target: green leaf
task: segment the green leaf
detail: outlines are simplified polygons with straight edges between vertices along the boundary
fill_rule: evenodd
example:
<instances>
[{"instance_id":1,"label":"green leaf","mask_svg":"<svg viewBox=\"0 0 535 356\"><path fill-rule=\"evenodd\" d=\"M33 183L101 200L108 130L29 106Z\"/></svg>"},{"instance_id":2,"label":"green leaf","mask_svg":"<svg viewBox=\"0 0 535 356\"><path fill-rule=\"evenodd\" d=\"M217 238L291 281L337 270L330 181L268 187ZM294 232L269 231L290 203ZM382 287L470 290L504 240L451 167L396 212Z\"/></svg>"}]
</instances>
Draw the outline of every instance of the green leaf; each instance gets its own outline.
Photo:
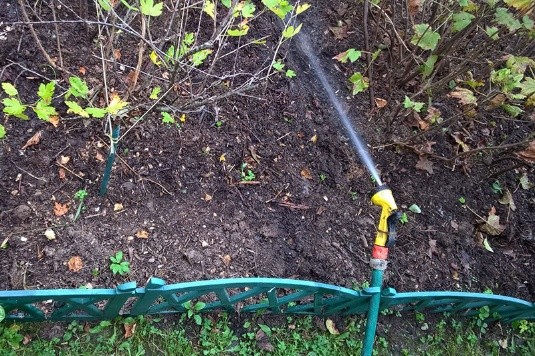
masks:
<instances>
[{"instance_id":1,"label":"green leaf","mask_svg":"<svg viewBox=\"0 0 535 356\"><path fill-rule=\"evenodd\" d=\"M345 51L340 53L334 57L332 58L342 63L347 63L348 59L351 63L353 63L360 58L361 58L362 52L357 50L353 48L349 48L349 49Z\"/></svg>"},{"instance_id":2,"label":"green leaf","mask_svg":"<svg viewBox=\"0 0 535 356\"><path fill-rule=\"evenodd\" d=\"M283 61L280 60L278 60L272 64L272 66L275 70L280 71L284 68L285 64L281 62Z\"/></svg>"},{"instance_id":3,"label":"green leaf","mask_svg":"<svg viewBox=\"0 0 535 356\"><path fill-rule=\"evenodd\" d=\"M283 38L289 39L290 38L294 36L298 33L299 33L302 27L302 23L295 27L291 25L290 25L285 28L282 33Z\"/></svg>"},{"instance_id":4,"label":"green leaf","mask_svg":"<svg viewBox=\"0 0 535 356\"><path fill-rule=\"evenodd\" d=\"M221 2L226 8L230 8L231 4L231 0L221 0Z\"/></svg>"},{"instance_id":5,"label":"green leaf","mask_svg":"<svg viewBox=\"0 0 535 356\"><path fill-rule=\"evenodd\" d=\"M68 107L67 113L72 113L76 115L78 115L85 118L88 118L89 116L88 112L87 112L77 103L73 101L65 101L65 103Z\"/></svg>"},{"instance_id":6,"label":"green leaf","mask_svg":"<svg viewBox=\"0 0 535 356\"><path fill-rule=\"evenodd\" d=\"M206 303L202 302L197 302L194 307L195 311L200 311L206 307Z\"/></svg>"},{"instance_id":7,"label":"green leaf","mask_svg":"<svg viewBox=\"0 0 535 356\"><path fill-rule=\"evenodd\" d=\"M3 139L5 137L6 133L5 127L1 124L0 125L0 139ZM0 323L3 319L2 317L0 313ZM1 305L0 308L1 309ZM1 310L0 311L1 314Z\"/></svg>"},{"instance_id":8,"label":"green leaf","mask_svg":"<svg viewBox=\"0 0 535 356\"><path fill-rule=\"evenodd\" d=\"M55 83L56 82L52 81L46 84L42 83L41 83L38 90L38 95L46 104L50 104L54 94L55 88Z\"/></svg>"},{"instance_id":9,"label":"green leaf","mask_svg":"<svg viewBox=\"0 0 535 356\"><path fill-rule=\"evenodd\" d=\"M3 84L2 82L2 87L5 93L10 96L14 96L18 95L18 91L17 90L12 84L8 82L4 82Z\"/></svg>"},{"instance_id":10,"label":"green leaf","mask_svg":"<svg viewBox=\"0 0 535 356\"><path fill-rule=\"evenodd\" d=\"M122 261L123 257L123 253L122 251L118 251L115 256L115 257L117 261L118 262Z\"/></svg>"},{"instance_id":11,"label":"green leaf","mask_svg":"<svg viewBox=\"0 0 535 356\"><path fill-rule=\"evenodd\" d=\"M463 12L456 13L452 15L453 24L452 27L453 32L458 32L462 30L468 26L472 21L475 17L475 16L467 12L461 11Z\"/></svg>"},{"instance_id":12,"label":"green leaf","mask_svg":"<svg viewBox=\"0 0 535 356\"><path fill-rule=\"evenodd\" d=\"M507 9L502 7L500 7L496 9L495 17L495 21L499 24L504 26L510 31L508 32L512 32L521 28L522 26L520 22L516 17L514 17L516 16Z\"/></svg>"},{"instance_id":13,"label":"green leaf","mask_svg":"<svg viewBox=\"0 0 535 356\"><path fill-rule=\"evenodd\" d=\"M104 11L108 11L112 8L109 0L98 0L98 2L100 6Z\"/></svg>"},{"instance_id":14,"label":"green leaf","mask_svg":"<svg viewBox=\"0 0 535 356\"><path fill-rule=\"evenodd\" d=\"M349 79L349 81L353 84L352 91L352 95L355 95L359 93L364 91L365 89L369 87L369 82L368 78L364 77L360 72L355 72Z\"/></svg>"},{"instance_id":15,"label":"green leaf","mask_svg":"<svg viewBox=\"0 0 535 356\"><path fill-rule=\"evenodd\" d=\"M91 107L87 107L85 110L88 114L94 118L103 118L109 112L104 108L99 108Z\"/></svg>"},{"instance_id":16,"label":"green leaf","mask_svg":"<svg viewBox=\"0 0 535 356\"><path fill-rule=\"evenodd\" d=\"M415 204L412 204L409 208L410 211L414 213L419 214L421 213L421 210L419 206Z\"/></svg>"},{"instance_id":17,"label":"green leaf","mask_svg":"<svg viewBox=\"0 0 535 356\"><path fill-rule=\"evenodd\" d=\"M522 25L528 30L534 29L533 28L535 24L533 20L527 15L524 15L522 18Z\"/></svg>"},{"instance_id":18,"label":"green leaf","mask_svg":"<svg viewBox=\"0 0 535 356\"><path fill-rule=\"evenodd\" d=\"M461 204L465 204L466 202L466 201L465 197L463 197L461 196L458 200Z\"/></svg>"},{"instance_id":19,"label":"green leaf","mask_svg":"<svg viewBox=\"0 0 535 356\"><path fill-rule=\"evenodd\" d=\"M488 36L493 40L495 40L499 39L499 35L498 34L499 30L497 27L493 26L489 27L490 26L486 26L485 31Z\"/></svg>"},{"instance_id":20,"label":"green leaf","mask_svg":"<svg viewBox=\"0 0 535 356\"><path fill-rule=\"evenodd\" d=\"M163 2L157 3L159 4L154 4L154 0L140 0L140 10L142 14L155 17L159 16L162 14L163 6Z\"/></svg>"},{"instance_id":21,"label":"green leaf","mask_svg":"<svg viewBox=\"0 0 535 356\"><path fill-rule=\"evenodd\" d=\"M207 14L213 19L215 20L215 3L209 0L206 0L204 3L203 11Z\"/></svg>"},{"instance_id":22,"label":"green leaf","mask_svg":"<svg viewBox=\"0 0 535 356\"><path fill-rule=\"evenodd\" d=\"M258 325L263 332L268 336L270 336L272 335L272 331L270 327L264 324L258 324Z\"/></svg>"},{"instance_id":23,"label":"green leaf","mask_svg":"<svg viewBox=\"0 0 535 356\"><path fill-rule=\"evenodd\" d=\"M256 6L252 3L250 1L246 1L248 2L245 2L241 10L241 13L242 17L246 18L250 18L254 16L254 12L256 11Z\"/></svg>"},{"instance_id":24,"label":"green leaf","mask_svg":"<svg viewBox=\"0 0 535 356\"><path fill-rule=\"evenodd\" d=\"M407 214L404 212L403 212L400 217L399 220L402 224L408 223L409 220Z\"/></svg>"},{"instance_id":25,"label":"green leaf","mask_svg":"<svg viewBox=\"0 0 535 356\"><path fill-rule=\"evenodd\" d=\"M417 112L421 112L422 108L423 108L424 104L423 102L414 102L407 96L405 96L403 104L405 109L412 109Z\"/></svg>"},{"instance_id":26,"label":"green leaf","mask_svg":"<svg viewBox=\"0 0 535 356\"><path fill-rule=\"evenodd\" d=\"M79 97L86 98L89 92L89 91L88 87L85 81L78 77L74 76L73 76L69 78L70 87L69 88L69 94L74 96L75 97Z\"/></svg>"},{"instance_id":27,"label":"green leaf","mask_svg":"<svg viewBox=\"0 0 535 356\"><path fill-rule=\"evenodd\" d=\"M441 37L439 33L433 31L433 29L427 23L421 23L423 24L418 24L414 26L415 33L411 40L411 44L417 45L421 48L425 50L434 50L436 47Z\"/></svg>"},{"instance_id":28,"label":"green leaf","mask_svg":"<svg viewBox=\"0 0 535 356\"><path fill-rule=\"evenodd\" d=\"M288 13L292 11L293 10L293 6L289 4L290 3L286 0L262 0L262 3L271 11L277 15L280 19L284 19Z\"/></svg>"},{"instance_id":29,"label":"green leaf","mask_svg":"<svg viewBox=\"0 0 535 356\"><path fill-rule=\"evenodd\" d=\"M28 120L29 119L27 115L25 114L26 106L21 103L17 98L9 97L11 98L6 98L2 100L2 102L4 106L3 112L7 114L24 120Z\"/></svg>"},{"instance_id":30,"label":"green leaf","mask_svg":"<svg viewBox=\"0 0 535 356\"><path fill-rule=\"evenodd\" d=\"M521 94L526 96L530 96L531 94L535 93L535 79L530 77L525 77L524 81L519 84L518 86L521 90Z\"/></svg>"},{"instance_id":31,"label":"green leaf","mask_svg":"<svg viewBox=\"0 0 535 356\"><path fill-rule=\"evenodd\" d=\"M38 118L45 121L49 121L50 120L50 116L57 115L58 115L55 108L53 106L49 106L43 99L38 101L33 109L33 111L37 114Z\"/></svg>"},{"instance_id":32,"label":"green leaf","mask_svg":"<svg viewBox=\"0 0 535 356\"><path fill-rule=\"evenodd\" d=\"M243 23L242 23L237 26L237 27L229 29L227 32L228 35L232 37L238 37L243 36L247 34L249 30L249 26L247 24Z\"/></svg>"},{"instance_id":33,"label":"green leaf","mask_svg":"<svg viewBox=\"0 0 535 356\"><path fill-rule=\"evenodd\" d=\"M193 44L195 40L195 36L193 32L187 32L184 36L184 37L183 41L182 41L185 45L190 46Z\"/></svg>"},{"instance_id":34,"label":"green leaf","mask_svg":"<svg viewBox=\"0 0 535 356\"><path fill-rule=\"evenodd\" d=\"M197 325L201 325L202 323L202 317L200 315L196 314L193 317L195 322Z\"/></svg>"},{"instance_id":35,"label":"green leaf","mask_svg":"<svg viewBox=\"0 0 535 356\"><path fill-rule=\"evenodd\" d=\"M512 117L516 117L522 114L523 110L519 107L514 105L508 104L502 104L501 107Z\"/></svg>"},{"instance_id":36,"label":"green leaf","mask_svg":"<svg viewBox=\"0 0 535 356\"><path fill-rule=\"evenodd\" d=\"M165 112L161 112L162 116L162 122L165 123L170 124L174 124L176 122L175 120L169 113Z\"/></svg>"},{"instance_id":37,"label":"green leaf","mask_svg":"<svg viewBox=\"0 0 535 356\"><path fill-rule=\"evenodd\" d=\"M464 7L468 6L468 0L458 0L458 4L462 7Z\"/></svg>"},{"instance_id":38,"label":"green leaf","mask_svg":"<svg viewBox=\"0 0 535 356\"><path fill-rule=\"evenodd\" d=\"M433 72L435 64L438 59L438 55L430 55L421 67L421 71L424 78L429 77Z\"/></svg>"},{"instance_id":39,"label":"green leaf","mask_svg":"<svg viewBox=\"0 0 535 356\"><path fill-rule=\"evenodd\" d=\"M149 99L155 100L158 99L158 96L161 91L161 87L159 86L157 86L153 88L150 94Z\"/></svg>"},{"instance_id":40,"label":"green leaf","mask_svg":"<svg viewBox=\"0 0 535 356\"><path fill-rule=\"evenodd\" d=\"M285 74L287 76L285 77L292 78L296 77L296 75L295 71L294 71L290 69L288 70L287 70Z\"/></svg>"},{"instance_id":41,"label":"green leaf","mask_svg":"<svg viewBox=\"0 0 535 356\"><path fill-rule=\"evenodd\" d=\"M193 66L200 66L204 61L213 51L210 49L205 49L194 53L191 57L191 59Z\"/></svg>"},{"instance_id":42,"label":"green leaf","mask_svg":"<svg viewBox=\"0 0 535 356\"><path fill-rule=\"evenodd\" d=\"M0 305L0 322L2 322L4 320L6 315L5 312L4 308ZM5 336L5 334L3 334L3 339ZM0 136L1 139L4 136ZM1 134L1 130L0 132ZM3 129L3 126L2 127Z\"/></svg>"},{"instance_id":43,"label":"green leaf","mask_svg":"<svg viewBox=\"0 0 535 356\"><path fill-rule=\"evenodd\" d=\"M507 5L516 9L520 11L523 11L529 9L533 4L533 0L504 0L504 1Z\"/></svg>"},{"instance_id":44,"label":"green leaf","mask_svg":"<svg viewBox=\"0 0 535 356\"><path fill-rule=\"evenodd\" d=\"M298 5L296 9L296 15L298 15L309 9L312 6L308 3L305 3Z\"/></svg>"}]
</instances>

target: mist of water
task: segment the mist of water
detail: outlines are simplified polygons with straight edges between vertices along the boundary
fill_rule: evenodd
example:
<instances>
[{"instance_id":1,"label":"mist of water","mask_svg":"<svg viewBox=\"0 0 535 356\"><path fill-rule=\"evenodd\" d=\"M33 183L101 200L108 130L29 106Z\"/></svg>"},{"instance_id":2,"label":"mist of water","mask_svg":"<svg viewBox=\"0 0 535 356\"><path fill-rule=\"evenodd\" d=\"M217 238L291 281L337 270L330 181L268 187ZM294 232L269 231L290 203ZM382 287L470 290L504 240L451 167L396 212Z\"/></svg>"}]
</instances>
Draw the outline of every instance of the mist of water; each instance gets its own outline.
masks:
<instances>
[{"instance_id":1,"label":"mist of water","mask_svg":"<svg viewBox=\"0 0 535 356\"><path fill-rule=\"evenodd\" d=\"M352 144L359 156L362 162L367 168L372 177L378 185L382 184L380 176L376 168L373 160L363 140L353 126L349 118L340 101L336 96L333 87L329 82L323 69L322 68L318 58L314 53L307 35L302 30L296 41L299 49L302 53L308 57L311 68L314 72L315 76L319 79L324 90L337 113L339 119L346 131Z\"/></svg>"}]
</instances>

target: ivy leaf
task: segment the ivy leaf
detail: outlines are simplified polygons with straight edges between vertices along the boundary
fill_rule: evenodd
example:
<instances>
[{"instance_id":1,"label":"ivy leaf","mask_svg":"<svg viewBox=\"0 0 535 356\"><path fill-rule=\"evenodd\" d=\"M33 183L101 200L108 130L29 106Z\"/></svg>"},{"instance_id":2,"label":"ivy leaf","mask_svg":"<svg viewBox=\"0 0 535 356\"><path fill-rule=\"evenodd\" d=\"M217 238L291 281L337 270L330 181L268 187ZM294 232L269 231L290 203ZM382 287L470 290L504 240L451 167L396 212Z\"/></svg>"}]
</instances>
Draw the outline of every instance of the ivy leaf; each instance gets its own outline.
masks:
<instances>
[{"instance_id":1,"label":"ivy leaf","mask_svg":"<svg viewBox=\"0 0 535 356\"><path fill-rule=\"evenodd\" d=\"M411 44L417 45L421 48L425 50L434 50L436 47L441 37L439 33L433 31L433 29L427 23L421 23L423 24L418 24L414 26L415 33L411 40Z\"/></svg>"},{"instance_id":2,"label":"ivy leaf","mask_svg":"<svg viewBox=\"0 0 535 356\"><path fill-rule=\"evenodd\" d=\"M521 94L526 96L530 96L531 94L535 93L535 79L530 77L525 77L525 80L518 85L518 86L521 90Z\"/></svg>"},{"instance_id":3,"label":"ivy leaf","mask_svg":"<svg viewBox=\"0 0 535 356\"><path fill-rule=\"evenodd\" d=\"M290 38L294 36L298 33L299 33L302 27L302 24L300 24L296 27L290 25L285 28L282 33L283 38L289 39Z\"/></svg>"},{"instance_id":4,"label":"ivy leaf","mask_svg":"<svg viewBox=\"0 0 535 356\"><path fill-rule=\"evenodd\" d=\"M364 77L360 72L355 72L349 79L349 81L353 84L352 91L352 95L355 95L361 92L362 92L369 87L369 82L368 78Z\"/></svg>"},{"instance_id":5,"label":"ivy leaf","mask_svg":"<svg viewBox=\"0 0 535 356\"><path fill-rule=\"evenodd\" d=\"M510 32L512 32L521 28L522 26L520 22L508 9L501 7L500 7L496 9L495 18L496 22L501 25L505 26L509 31Z\"/></svg>"},{"instance_id":6,"label":"ivy leaf","mask_svg":"<svg viewBox=\"0 0 535 356\"><path fill-rule=\"evenodd\" d=\"M213 19L215 20L215 3L209 0L206 0L204 4L203 11L207 14Z\"/></svg>"},{"instance_id":7,"label":"ivy leaf","mask_svg":"<svg viewBox=\"0 0 535 356\"><path fill-rule=\"evenodd\" d=\"M88 114L94 118L102 118L106 115L108 111L104 108L101 108L87 107L85 110Z\"/></svg>"},{"instance_id":8,"label":"ivy leaf","mask_svg":"<svg viewBox=\"0 0 535 356\"><path fill-rule=\"evenodd\" d=\"M118 95L115 95L112 99L107 108L106 108L108 112L112 115L116 115L119 111L128 105L128 102L123 101Z\"/></svg>"},{"instance_id":9,"label":"ivy leaf","mask_svg":"<svg viewBox=\"0 0 535 356\"><path fill-rule=\"evenodd\" d=\"M5 137L6 133L5 127L1 124L0 125L0 139L3 139ZM2 320L0 317L0 321Z\"/></svg>"},{"instance_id":10,"label":"ivy leaf","mask_svg":"<svg viewBox=\"0 0 535 356\"><path fill-rule=\"evenodd\" d=\"M462 11L463 12L456 13L452 15L453 23L453 29L452 27L453 32L458 32L462 30L468 26L472 21L475 17L475 16L469 13Z\"/></svg>"},{"instance_id":11,"label":"ivy leaf","mask_svg":"<svg viewBox=\"0 0 535 356\"><path fill-rule=\"evenodd\" d=\"M55 90L55 83L56 82L52 81L46 84L42 83L41 83L38 90L38 95L46 104L50 104Z\"/></svg>"},{"instance_id":12,"label":"ivy leaf","mask_svg":"<svg viewBox=\"0 0 535 356\"><path fill-rule=\"evenodd\" d=\"M162 14L163 6L163 2L157 3L159 4L154 4L154 0L140 0L140 10L142 14L149 16L156 17L161 15Z\"/></svg>"},{"instance_id":13,"label":"ivy leaf","mask_svg":"<svg viewBox=\"0 0 535 356\"><path fill-rule=\"evenodd\" d=\"M68 79L70 80L69 81L70 85L68 94L72 95L75 97L79 97L86 98L89 92L89 90L87 85L85 81L78 77L74 76L73 76Z\"/></svg>"},{"instance_id":14,"label":"ivy leaf","mask_svg":"<svg viewBox=\"0 0 535 356\"><path fill-rule=\"evenodd\" d=\"M161 112L162 116L162 121L163 123L174 124L176 122L175 120L169 113L165 112Z\"/></svg>"},{"instance_id":15,"label":"ivy leaf","mask_svg":"<svg viewBox=\"0 0 535 356\"><path fill-rule=\"evenodd\" d=\"M200 66L204 61L213 51L210 49L205 49L194 53L191 57L191 59L193 66Z\"/></svg>"},{"instance_id":16,"label":"ivy leaf","mask_svg":"<svg viewBox=\"0 0 535 356\"><path fill-rule=\"evenodd\" d=\"M49 121L50 120L50 116L57 115L58 115L55 108L53 106L49 106L47 102L45 102L43 98L43 100L38 101L33 109L33 111L37 114L38 118L45 121Z\"/></svg>"},{"instance_id":17,"label":"ivy leaf","mask_svg":"<svg viewBox=\"0 0 535 356\"><path fill-rule=\"evenodd\" d=\"M28 116L24 113L26 109L26 105L23 105L17 98L9 97L11 98L6 98L2 100L2 102L4 106L3 112L7 114L25 120L29 120Z\"/></svg>"},{"instance_id":18,"label":"ivy leaf","mask_svg":"<svg viewBox=\"0 0 535 356\"><path fill-rule=\"evenodd\" d=\"M78 115L82 117L87 118L89 117L89 114L77 103L73 101L65 101L65 103L68 107L67 113L72 113L76 115Z\"/></svg>"},{"instance_id":19,"label":"ivy leaf","mask_svg":"<svg viewBox=\"0 0 535 356\"><path fill-rule=\"evenodd\" d=\"M8 82L4 82L3 84L2 82L2 87L5 93L10 96L14 96L18 95L18 91L17 90L12 84Z\"/></svg>"}]
</instances>

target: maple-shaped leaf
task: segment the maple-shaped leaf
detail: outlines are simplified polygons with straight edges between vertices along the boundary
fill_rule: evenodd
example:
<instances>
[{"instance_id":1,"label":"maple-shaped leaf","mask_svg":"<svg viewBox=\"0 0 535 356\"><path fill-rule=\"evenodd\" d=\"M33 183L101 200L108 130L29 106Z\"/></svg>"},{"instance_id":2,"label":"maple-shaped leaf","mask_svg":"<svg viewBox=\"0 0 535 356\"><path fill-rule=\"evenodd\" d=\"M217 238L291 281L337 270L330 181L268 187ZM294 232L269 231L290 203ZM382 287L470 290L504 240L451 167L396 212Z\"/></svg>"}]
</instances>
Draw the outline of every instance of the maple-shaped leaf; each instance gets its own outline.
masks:
<instances>
[{"instance_id":1,"label":"maple-shaped leaf","mask_svg":"<svg viewBox=\"0 0 535 356\"><path fill-rule=\"evenodd\" d=\"M500 218L497 214L496 216L496 211L495 207L492 207L489 212L488 218L480 228L481 231L493 236L497 236L499 235L505 230L506 226L500 224Z\"/></svg>"},{"instance_id":2,"label":"maple-shaped leaf","mask_svg":"<svg viewBox=\"0 0 535 356\"><path fill-rule=\"evenodd\" d=\"M434 50L436 47L441 37L439 33L434 31L429 24L423 23L421 24L416 24L414 27L414 31L415 33L411 40L412 44L416 45L425 50Z\"/></svg>"},{"instance_id":3,"label":"maple-shaped leaf","mask_svg":"<svg viewBox=\"0 0 535 356\"><path fill-rule=\"evenodd\" d=\"M142 14L155 17L159 16L162 14L163 6L163 2L161 2L156 4L155 5L154 0L140 0L140 10Z\"/></svg>"},{"instance_id":4,"label":"maple-shaped leaf","mask_svg":"<svg viewBox=\"0 0 535 356\"><path fill-rule=\"evenodd\" d=\"M123 101L118 95L115 95L107 107L107 110L110 114L115 115L122 109L128 105L128 102Z\"/></svg>"},{"instance_id":5,"label":"maple-shaped leaf","mask_svg":"<svg viewBox=\"0 0 535 356\"><path fill-rule=\"evenodd\" d=\"M415 168L420 170L424 170L428 172L429 174L433 174L433 162L429 161L425 155L423 155L419 157L419 160L416 165Z\"/></svg>"},{"instance_id":6,"label":"maple-shaped leaf","mask_svg":"<svg viewBox=\"0 0 535 356\"><path fill-rule=\"evenodd\" d=\"M468 105L470 104L477 105L477 99L474 94L471 90L465 88L457 87L457 88L448 94L448 96L456 99L463 105Z\"/></svg>"}]
</instances>

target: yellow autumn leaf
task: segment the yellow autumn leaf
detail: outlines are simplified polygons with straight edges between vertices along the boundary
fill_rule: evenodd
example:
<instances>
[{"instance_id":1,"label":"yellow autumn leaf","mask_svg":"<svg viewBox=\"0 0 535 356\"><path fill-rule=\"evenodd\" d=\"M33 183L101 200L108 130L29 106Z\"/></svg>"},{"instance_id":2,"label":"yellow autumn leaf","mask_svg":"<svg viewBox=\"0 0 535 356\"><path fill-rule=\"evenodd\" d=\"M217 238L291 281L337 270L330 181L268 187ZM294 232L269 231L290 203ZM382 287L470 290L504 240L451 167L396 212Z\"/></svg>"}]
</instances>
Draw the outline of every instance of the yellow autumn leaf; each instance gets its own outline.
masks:
<instances>
[{"instance_id":1,"label":"yellow autumn leaf","mask_svg":"<svg viewBox=\"0 0 535 356\"><path fill-rule=\"evenodd\" d=\"M214 2L207 0L205 3L203 10L206 14L208 14L211 18L215 20L215 6Z\"/></svg>"},{"instance_id":2,"label":"yellow autumn leaf","mask_svg":"<svg viewBox=\"0 0 535 356\"><path fill-rule=\"evenodd\" d=\"M107 110L110 114L115 115L122 109L128 105L128 102L123 101L118 95L116 95L112 97L112 99L107 108Z\"/></svg>"},{"instance_id":3,"label":"yellow autumn leaf","mask_svg":"<svg viewBox=\"0 0 535 356\"><path fill-rule=\"evenodd\" d=\"M226 160L226 154L224 153L219 157L219 161L221 162L225 162Z\"/></svg>"},{"instance_id":4,"label":"yellow autumn leaf","mask_svg":"<svg viewBox=\"0 0 535 356\"><path fill-rule=\"evenodd\" d=\"M179 122L185 123L186 119L186 114L182 114L179 119L181 121Z\"/></svg>"},{"instance_id":5,"label":"yellow autumn leaf","mask_svg":"<svg viewBox=\"0 0 535 356\"><path fill-rule=\"evenodd\" d=\"M154 51L152 51L149 56L150 60L156 65L159 66L163 63L159 60L159 58L156 52Z\"/></svg>"}]
</instances>

